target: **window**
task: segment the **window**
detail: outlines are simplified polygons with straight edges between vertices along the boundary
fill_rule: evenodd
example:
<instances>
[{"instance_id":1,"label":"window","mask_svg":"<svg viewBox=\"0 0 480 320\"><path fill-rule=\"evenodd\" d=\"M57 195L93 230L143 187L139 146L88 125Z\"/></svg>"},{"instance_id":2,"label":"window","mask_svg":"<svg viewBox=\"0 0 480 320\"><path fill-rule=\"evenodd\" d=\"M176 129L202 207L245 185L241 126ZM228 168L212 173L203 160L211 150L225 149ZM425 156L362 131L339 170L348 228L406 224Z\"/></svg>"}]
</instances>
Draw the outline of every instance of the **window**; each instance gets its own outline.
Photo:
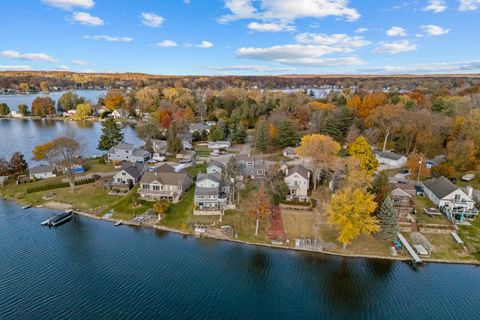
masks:
<instances>
[{"instance_id":1,"label":"window","mask_svg":"<svg viewBox=\"0 0 480 320\"><path fill-rule=\"evenodd\" d=\"M460 202L460 200L461 196L457 194L455 196L455 202Z\"/></svg>"}]
</instances>

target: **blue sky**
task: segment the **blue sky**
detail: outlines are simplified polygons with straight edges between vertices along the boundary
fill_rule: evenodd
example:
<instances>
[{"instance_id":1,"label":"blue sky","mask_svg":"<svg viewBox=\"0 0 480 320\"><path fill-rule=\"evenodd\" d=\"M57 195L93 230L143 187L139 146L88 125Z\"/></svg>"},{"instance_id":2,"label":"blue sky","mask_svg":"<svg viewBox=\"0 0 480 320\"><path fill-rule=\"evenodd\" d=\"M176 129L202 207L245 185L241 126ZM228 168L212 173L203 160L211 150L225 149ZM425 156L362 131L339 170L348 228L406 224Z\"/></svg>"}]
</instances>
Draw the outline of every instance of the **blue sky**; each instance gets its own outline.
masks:
<instances>
[{"instance_id":1,"label":"blue sky","mask_svg":"<svg viewBox=\"0 0 480 320\"><path fill-rule=\"evenodd\" d=\"M33 0L11 1L2 1L0 16L0 70L62 70L100 72L141 72L155 74L195 75L228 74L261 75L273 74L410 73L471 73L480 71L480 44L478 32L480 28L480 0L383 1L379 0L150 0Z\"/></svg>"}]
</instances>

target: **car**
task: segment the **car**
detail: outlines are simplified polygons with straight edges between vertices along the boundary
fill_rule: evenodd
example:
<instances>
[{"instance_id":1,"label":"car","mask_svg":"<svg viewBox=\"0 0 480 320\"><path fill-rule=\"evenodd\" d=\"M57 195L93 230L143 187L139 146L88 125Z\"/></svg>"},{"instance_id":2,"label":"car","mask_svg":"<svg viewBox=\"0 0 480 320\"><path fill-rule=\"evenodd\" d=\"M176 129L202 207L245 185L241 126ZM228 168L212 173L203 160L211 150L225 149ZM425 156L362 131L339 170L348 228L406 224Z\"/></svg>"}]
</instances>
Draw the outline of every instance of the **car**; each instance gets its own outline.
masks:
<instances>
[{"instance_id":1,"label":"car","mask_svg":"<svg viewBox=\"0 0 480 320\"><path fill-rule=\"evenodd\" d=\"M409 170L407 169L404 169L400 170L400 173L405 175L408 174L409 174Z\"/></svg>"},{"instance_id":2,"label":"car","mask_svg":"<svg viewBox=\"0 0 480 320\"><path fill-rule=\"evenodd\" d=\"M183 159L178 162L183 164L184 163L190 163L193 161L190 159Z\"/></svg>"},{"instance_id":3,"label":"car","mask_svg":"<svg viewBox=\"0 0 480 320\"><path fill-rule=\"evenodd\" d=\"M425 196L425 192L423 188L424 187L419 186L415 186L416 194L418 196Z\"/></svg>"}]
</instances>

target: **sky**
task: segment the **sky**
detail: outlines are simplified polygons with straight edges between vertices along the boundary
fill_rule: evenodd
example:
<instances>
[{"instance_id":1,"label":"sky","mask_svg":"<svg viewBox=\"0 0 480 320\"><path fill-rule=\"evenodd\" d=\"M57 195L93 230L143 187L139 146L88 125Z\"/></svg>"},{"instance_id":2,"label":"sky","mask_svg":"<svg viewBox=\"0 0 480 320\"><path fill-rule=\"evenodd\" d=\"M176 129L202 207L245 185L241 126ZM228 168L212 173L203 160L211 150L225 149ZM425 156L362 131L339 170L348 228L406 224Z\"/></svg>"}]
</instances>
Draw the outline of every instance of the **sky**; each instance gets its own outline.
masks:
<instances>
[{"instance_id":1,"label":"sky","mask_svg":"<svg viewBox=\"0 0 480 320\"><path fill-rule=\"evenodd\" d=\"M322 74L471 73L480 72L480 0L420 0L416 1L372 0L234 0L3 0L0 12L0 70L66 70L80 72L134 72L175 75L228 75Z\"/></svg>"}]
</instances>

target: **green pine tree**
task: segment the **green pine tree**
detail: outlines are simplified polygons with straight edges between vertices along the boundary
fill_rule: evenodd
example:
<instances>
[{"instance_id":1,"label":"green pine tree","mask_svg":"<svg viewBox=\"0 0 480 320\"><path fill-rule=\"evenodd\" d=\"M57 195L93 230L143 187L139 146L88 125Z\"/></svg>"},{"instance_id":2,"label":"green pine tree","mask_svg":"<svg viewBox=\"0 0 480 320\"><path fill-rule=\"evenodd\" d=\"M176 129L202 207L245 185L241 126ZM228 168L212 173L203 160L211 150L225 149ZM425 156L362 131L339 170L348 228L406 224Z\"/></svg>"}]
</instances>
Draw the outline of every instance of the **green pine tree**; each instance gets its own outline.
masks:
<instances>
[{"instance_id":1,"label":"green pine tree","mask_svg":"<svg viewBox=\"0 0 480 320\"><path fill-rule=\"evenodd\" d=\"M116 123L115 119L111 118L107 118L106 120L102 122L102 134L99 140L98 144L97 149L104 151L108 150L114 146L122 142L124 137L121 127Z\"/></svg>"},{"instance_id":2,"label":"green pine tree","mask_svg":"<svg viewBox=\"0 0 480 320\"><path fill-rule=\"evenodd\" d=\"M153 146L150 136L147 136L146 140L145 141L144 149L149 152L152 153L154 152L153 147Z\"/></svg>"},{"instance_id":3,"label":"green pine tree","mask_svg":"<svg viewBox=\"0 0 480 320\"><path fill-rule=\"evenodd\" d=\"M268 144L267 126L265 120L262 120L258 122L258 123L256 131L255 146L256 149L261 152L265 152L267 150Z\"/></svg>"},{"instance_id":4,"label":"green pine tree","mask_svg":"<svg viewBox=\"0 0 480 320\"><path fill-rule=\"evenodd\" d=\"M394 207L394 203L391 198L387 196L381 205L377 212L377 216L381 228L376 236L382 240L395 241L400 230L399 227L399 218L397 210Z\"/></svg>"},{"instance_id":5,"label":"green pine tree","mask_svg":"<svg viewBox=\"0 0 480 320\"><path fill-rule=\"evenodd\" d=\"M296 126L294 122L288 119L284 119L279 123L276 133L277 131L275 142L277 146L284 147L290 147L297 146L300 140L300 138Z\"/></svg>"},{"instance_id":6,"label":"green pine tree","mask_svg":"<svg viewBox=\"0 0 480 320\"><path fill-rule=\"evenodd\" d=\"M173 123L168 130L167 135L167 151L171 154L176 154L182 150L182 144L181 140L177 137L177 134L176 125Z\"/></svg>"},{"instance_id":7,"label":"green pine tree","mask_svg":"<svg viewBox=\"0 0 480 320\"><path fill-rule=\"evenodd\" d=\"M375 177L373 181L371 189L369 191L373 194L375 195L375 202L379 203L383 203L383 202L387 196L389 191L389 178L386 172L384 171L380 171Z\"/></svg>"}]
</instances>

